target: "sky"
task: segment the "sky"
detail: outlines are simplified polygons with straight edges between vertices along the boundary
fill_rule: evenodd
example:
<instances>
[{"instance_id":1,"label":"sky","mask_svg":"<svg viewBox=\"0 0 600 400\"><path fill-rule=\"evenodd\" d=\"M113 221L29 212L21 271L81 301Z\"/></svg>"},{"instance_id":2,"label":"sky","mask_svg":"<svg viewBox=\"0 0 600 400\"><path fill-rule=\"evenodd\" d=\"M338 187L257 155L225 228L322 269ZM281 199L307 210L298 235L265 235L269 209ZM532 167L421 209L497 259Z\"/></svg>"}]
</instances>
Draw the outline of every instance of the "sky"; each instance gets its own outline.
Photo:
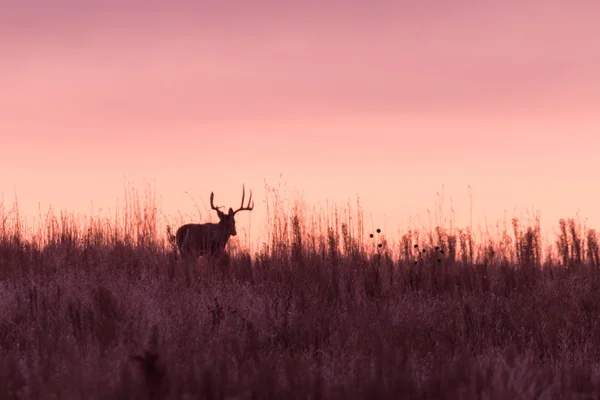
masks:
<instances>
[{"instance_id":1,"label":"sky","mask_svg":"<svg viewBox=\"0 0 600 400\"><path fill-rule=\"evenodd\" d=\"M600 3L593 1L465 1L428 0L320 1L243 0L205 1L75 0L0 2L0 191L7 206L17 197L21 214L36 216L49 207L83 213L113 209L124 196L124 184L152 185L165 215L183 215L196 222L215 220L206 209L211 190L218 205L238 206L243 184L254 193L256 209L239 215L238 230L251 222L257 238L266 216L265 185L284 185L312 207L359 198L368 219L392 232L418 219L428 226L427 210L434 210L443 193L443 207L454 210L456 225L493 223L500 218L525 215L527 209L540 211L544 228L556 227L558 219L580 215L590 226L600 228L600 135L600 26L597 22Z\"/></svg>"}]
</instances>

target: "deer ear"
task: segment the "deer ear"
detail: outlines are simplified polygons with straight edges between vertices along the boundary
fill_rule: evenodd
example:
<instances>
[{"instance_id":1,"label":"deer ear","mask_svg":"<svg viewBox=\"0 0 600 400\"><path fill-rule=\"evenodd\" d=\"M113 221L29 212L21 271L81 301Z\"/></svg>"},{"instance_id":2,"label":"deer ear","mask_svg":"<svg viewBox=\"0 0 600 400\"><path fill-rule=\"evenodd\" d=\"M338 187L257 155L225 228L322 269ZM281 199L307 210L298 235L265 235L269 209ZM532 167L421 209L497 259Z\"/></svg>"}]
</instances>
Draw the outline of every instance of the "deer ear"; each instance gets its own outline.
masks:
<instances>
[{"instance_id":1,"label":"deer ear","mask_svg":"<svg viewBox=\"0 0 600 400\"><path fill-rule=\"evenodd\" d=\"M234 212L232 208L229 208L229 215L232 216L234 215Z\"/></svg>"}]
</instances>

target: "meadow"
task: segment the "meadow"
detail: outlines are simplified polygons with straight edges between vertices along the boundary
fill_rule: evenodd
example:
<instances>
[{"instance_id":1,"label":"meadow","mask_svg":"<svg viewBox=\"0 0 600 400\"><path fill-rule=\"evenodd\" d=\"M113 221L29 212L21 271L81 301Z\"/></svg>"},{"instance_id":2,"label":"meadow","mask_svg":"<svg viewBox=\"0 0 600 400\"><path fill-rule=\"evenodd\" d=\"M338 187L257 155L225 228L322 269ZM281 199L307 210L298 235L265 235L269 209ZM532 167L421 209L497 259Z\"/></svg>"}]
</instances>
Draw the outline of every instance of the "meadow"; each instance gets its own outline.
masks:
<instances>
[{"instance_id":1,"label":"meadow","mask_svg":"<svg viewBox=\"0 0 600 400\"><path fill-rule=\"evenodd\" d=\"M115 218L85 217L49 211L40 216L40 224L32 229L19 213L18 204L0 204L0 397L6 399L355 399L600 399L600 267L598 234L572 219L557 220L557 237L543 238L536 218L525 222L512 219L493 234L470 227L441 226L404 231L397 242L388 241L383 231L366 229L361 208L340 206L327 215L313 213L299 203L291 207L271 193L265 238L254 251L231 239L229 259L202 259L190 263L177 259L152 196L131 196Z\"/></svg>"}]
</instances>

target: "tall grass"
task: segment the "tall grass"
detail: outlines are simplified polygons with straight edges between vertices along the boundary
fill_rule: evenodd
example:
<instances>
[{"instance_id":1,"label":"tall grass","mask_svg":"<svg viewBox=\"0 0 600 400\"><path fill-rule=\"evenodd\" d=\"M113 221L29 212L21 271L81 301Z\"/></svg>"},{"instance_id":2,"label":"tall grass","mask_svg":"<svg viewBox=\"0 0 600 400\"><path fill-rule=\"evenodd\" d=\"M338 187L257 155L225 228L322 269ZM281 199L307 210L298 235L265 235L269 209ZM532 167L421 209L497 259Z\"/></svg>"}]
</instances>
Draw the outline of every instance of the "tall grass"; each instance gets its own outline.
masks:
<instances>
[{"instance_id":1,"label":"tall grass","mask_svg":"<svg viewBox=\"0 0 600 400\"><path fill-rule=\"evenodd\" d=\"M275 189L269 191L267 233L262 247L251 251L232 240L229 261L200 259L193 264L175 260L152 192L140 199L133 191L118 214L112 219L47 212L36 229L28 229L16 205L0 205L0 394L2 398L168 399L191 398L492 398L600 398L600 273L597 232L583 227L572 219L560 220L558 238L542 238L538 218L525 225L515 219L499 228L496 236L468 228L436 226L427 231L414 229L403 232L398 243L389 242L383 230L366 230L360 204L330 205L325 212L316 212L300 201L289 205Z\"/></svg>"}]
</instances>

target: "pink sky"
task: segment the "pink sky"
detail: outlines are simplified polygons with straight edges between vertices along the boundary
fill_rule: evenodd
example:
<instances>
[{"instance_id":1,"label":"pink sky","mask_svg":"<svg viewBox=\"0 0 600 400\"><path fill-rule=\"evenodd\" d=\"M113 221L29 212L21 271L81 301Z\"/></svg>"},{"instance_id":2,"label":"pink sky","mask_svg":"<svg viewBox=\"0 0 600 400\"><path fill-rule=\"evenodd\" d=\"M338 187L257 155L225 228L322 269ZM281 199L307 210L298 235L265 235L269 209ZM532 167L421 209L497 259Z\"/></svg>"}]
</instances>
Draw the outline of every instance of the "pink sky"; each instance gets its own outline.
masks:
<instances>
[{"instance_id":1,"label":"pink sky","mask_svg":"<svg viewBox=\"0 0 600 400\"><path fill-rule=\"evenodd\" d=\"M237 206L242 183L253 189L257 200L264 199L264 180L275 186L280 180L302 191L309 205L360 198L367 214L392 231L419 213L425 222L443 184L447 209L452 197L458 224L469 223L469 183L473 191L475 222L489 221L531 208L541 211L546 226L555 226L559 217L573 217L577 211L600 229L600 135L600 3L591 1L307 1L290 3L281 1L160 2L154 1L0 1L0 191L9 204L16 190L22 214L36 216L38 206L89 212L92 200L97 208L114 208L126 181L155 183L164 213L198 215L186 191L201 204L214 189L219 203ZM252 218L254 228L264 223L264 204L259 200Z\"/></svg>"}]
</instances>

